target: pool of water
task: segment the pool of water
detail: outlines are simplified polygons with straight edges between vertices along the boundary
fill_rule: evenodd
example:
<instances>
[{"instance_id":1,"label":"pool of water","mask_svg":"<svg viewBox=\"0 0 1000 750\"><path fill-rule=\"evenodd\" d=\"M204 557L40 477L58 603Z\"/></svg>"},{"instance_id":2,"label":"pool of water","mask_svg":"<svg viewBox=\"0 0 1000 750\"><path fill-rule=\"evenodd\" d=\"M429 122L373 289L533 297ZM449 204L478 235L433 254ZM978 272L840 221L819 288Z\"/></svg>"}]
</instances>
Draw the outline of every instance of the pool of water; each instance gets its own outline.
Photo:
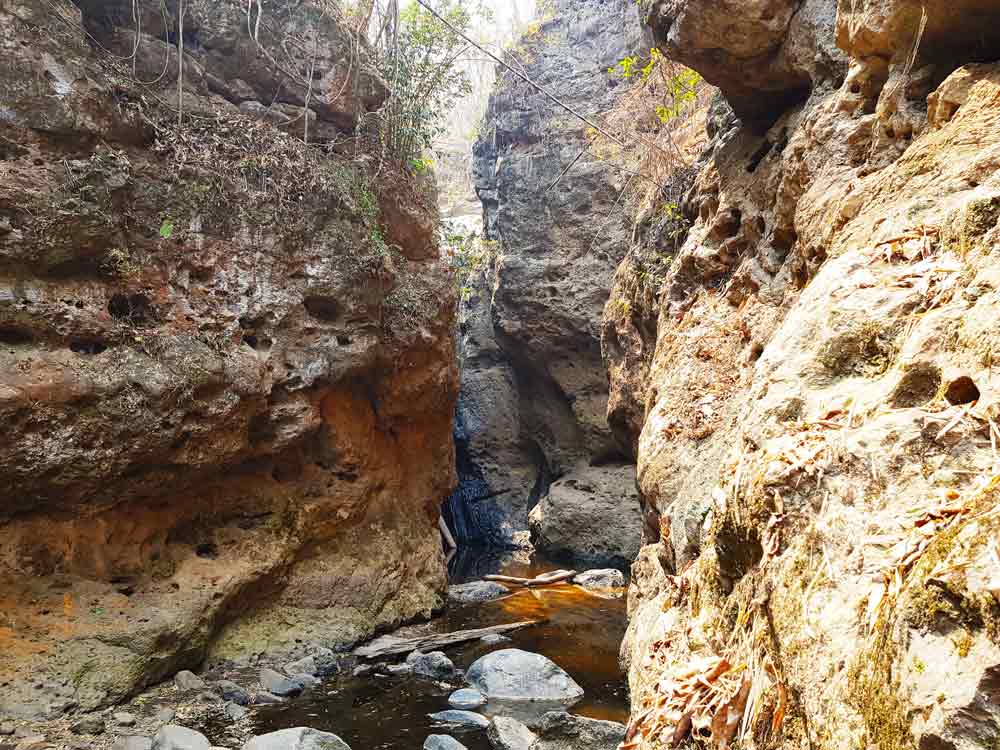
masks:
<instances>
[{"instance_id":1,"label":"pool of water","mask_svg":"<svg viewBox=\"0 0 1000 750\"><path fill-rule=\"evenodd\" d=\"M458 667L465 669L486 652L512 646L543 654L564 668L585 690L585 698L569 710L584 716L626 722L628 714L625 681L618 664L618 649L626 626L624 601L590 594L574 586L562 584L533 590L518 590L505 599L450 609L438 618L418 628L422 631L445 632L527 620L544 620L541 624L508 634L512 642L492 646L477 642L444 649ZM337 734L356 750L419 750L430 733L452 734L471 750L489 750L490 746L483 730L468 731L435 725L427 714L448 709L447 698L452 689L422 679L371 675L358 678L349 676L333 678L288 704L256 709L254 719L258 733L298 726L307 726ZM452 582L474 581L490 571L526 577L563 567L539 558L524 560L508 554L470 554L467 550L451 567Z\"/></svg>"}]
</instances>

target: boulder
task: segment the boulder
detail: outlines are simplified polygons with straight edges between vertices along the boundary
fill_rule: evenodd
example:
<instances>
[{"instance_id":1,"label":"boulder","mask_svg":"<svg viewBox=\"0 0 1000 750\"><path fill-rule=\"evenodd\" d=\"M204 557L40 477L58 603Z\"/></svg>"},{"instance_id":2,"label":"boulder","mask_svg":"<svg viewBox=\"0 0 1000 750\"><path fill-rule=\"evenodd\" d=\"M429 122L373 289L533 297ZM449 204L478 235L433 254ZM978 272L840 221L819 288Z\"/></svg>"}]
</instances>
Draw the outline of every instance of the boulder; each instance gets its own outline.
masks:
<instances>
[{"instance_id":1,"label":"boulder","mask_svg":"<svg viewBox=\"0 0 1000 750\"><path fill-rule=\"evenodd\" d=\"M484 602L500 598L509 594L509 590L499 583L490 581L478 581L463 584L451 585L448 590L448 600L450 604L462 604Z\"/></svg>"},{"instance_id":2,"label":"boulder","mask_svg":"<svg viewBox=\"0 0 1000 750\"><path fill-rule=\"evenodd\" d=\"M221 680L212 684L212 688L226 701L235 703L242 706L250 705L251 699L250 692L234 682L227 680Z\"/></svg>"},{"instance_id":3,"label":"boulder","mask_svg":"<svg viewBox=\"0 0 1000 750\"><path fill-rule=\"evenodd\" d=\"M210 750L211 744L207 738L199 732L177 725L168 725L163 727L157 732L152 741L151 750Z\"/></svg>"},{"instance_id":4,"label":"boulder","mask_svg":"<svg viewBox=\"0 0 1000 750\"><path fill-rule=\"evenodd\" d=\"M224 705L224 710L227 716L234 721L241 719L247 715L248 711L246 708L241 705L234 702L229 702Z\"/></svg>"},{"instance_id":5,"label":"boulder","mask_svg":"<svg viewBox=\"0 0 1000 750\"><path fill-rule=\"evenodd\" d=\"M489 724L489 719L475 712L460 710L446 710L440 712L432 713L428 715L434 722L481 728L486 728Z\"/></svg>"},{"instance_id":6,"label":"boulder","mask_svg":"<svg viewBox=\"0 0 1000 750\"><path fill-rule=\"evenodd\" d=\"M265 692L260 692L254 695L252 703L256 705L270 705L284 702L282 698L269 692L263 691Z\"/></svg>"},{"instance_id":7,"label":"boulder","mask_svg":"<svg viewBox=\"0 0 1000 750\"><path fill-rule=\"evenodd\" d=\"M508 701L551 701L570 705L583 697L584 691L568 674L552 661L542 655L517 649L505 649L496 651L479 658L469 669L467 675L468 682L490 700L497 699Z\"/></svg>"},{"instance_id":8,"label":"boulder","mask_svg":"<svg viewBox=\"0 0 1000 750\"><path fill-rule=\"evenodd\" d=\"M15 728L13 724L9 723L0 724L0 736L10 736L14 734Z\"/></svg>"},{"instance_id":9,"label":"boulder","mask_svg":"<svg viewBox=\"0 0 1000 750\"><path fill-rule=\"evenodd\" d=\"M301 693L304 686L299 682L291 679L270 668L265 668L260 670L258 678L262 688L267 692L277 696L284 697L294 696Z\"/></svg>"},{"instance_id":10,"label":"boulder","mask_svg":"<svg viewBox=\"0 0 1000 750\"><path fill-rule=\"evenodd\" d=\"M537 736L523 723L513 718L504 716L498 716L493 718L487 730L487 736L495 750L529 750Z\"/></svg>"},{"instance_id":11,"label":"boulder","mask_svg":"<svg viewBox=\"0 0 1000 750\"><path fill-rule=\"evenodd\" d=\"M486 703L486 699L478 690L467 688L455 691L448 698L449 705L457 709L473 709L478 708Z\"/></svg>"},{"instance_id":12,"label":"boulder","mask_svg":"<svg viewBox=\"0 0 1000 750\"><path fill-rule=\"evenodd\" d=\"M614 569L596 569L586 571L574 577L573 583L587 589L623 588L626 584L624 575L620 570Z\"/></svg>"},{"instance_id":13,"label":"boulder","mask_svg":"<svg viewBox=\"0 0 1000 750\"><path fill-rule=\"evenodd\" d=\"M320 680L316 677L312 675L303 673L292 673L289 678L292 682L300 684L303 688L312 687L320 684Z\"/></svg>"},{"instance_id":14,"label":"boulder","mask_svg":"<svg viewBox=\"0 0 1000 750\"><path fill-rule=\"evenodd\" d=\"M626 566L634 560L640 547L643 523L635 481L635 467L630 465L616 466L580 466L552 484L548 492L531 511L529 518L533 542L536 548L555 557L594 564Z\"/></svg>"},{"instance_id":15,"label":"boulder","mask_svg":"<svg viewBox=\"0 0 1000 750\"><path fill-rule=\"evenodd\" d=\"M406 663L411 665L415 674L436 679L446 679L455 675L456 669L453 662L441 651L426 653L414 651L407 658Z\"/></svg>"},{"instance_id":16,"label":"boulder","mask_svg":"<svg viewBox=\"0 0 1000 750\"><path fill-rule=\"evenodd\" d=\"M428 736L423 745L424 750L467 750L465 746L452 737L447 735L435 735Z\"/></svg>"},{"instance_id":17,"label":"boulder","mask_svg":"<svg viewBox=\"0 0 1000 750\"><path fill-rule=\"evenodd\" d=\"M206 684L204 680L188 670L184 670L177 673L174 680L175 684L179 690L186 691L190 691L201 690L205 688Z\"/></svg>"},{"instance_id":18,"label":"boulder","mask_svg":"<svg viewBox=\"0 0 1000 750\"><path fill-rule=\"evenodd\" d=\"M285 673L290 675L305 674L316 676L317 672L317 666L316 659L312 656L307 656L303 658L285 665L284 668Z\"/></svg>"},{"instance_id":19,"label":"boulder","mask_svg":"<svg viewBox=\"0 0 1000 750\"><path fill-rule=\"evenodd\" d=\"M133 735L119 737L112 745L112 750L151 750L153 742L151 738L144 736Z\"/></svg>"},{"instance_id":20,"label":"boulder","mask_svg":"<svg viewBox=\"0 0 1000 750\"><path fill-rule=\"evenodd\" d=\"M532 750L577 750L582 747L591 750L615 750L624 739L626 728L622 723L591 719L562 712L549 712L543 716L538 728L538 738L532 746Z\"/></svg>"},{"instance_id":21,"label":"boulder","mask_svg":"<svg viewBox=\"0 0 1000 750\"><path fill-rule=\"evenodd\" d=\"M242 750L350 750L349 746L340 738L334 734L303 727L297 727L278 731L254 737L243 745Z\"/></svg>"}]
</instances>

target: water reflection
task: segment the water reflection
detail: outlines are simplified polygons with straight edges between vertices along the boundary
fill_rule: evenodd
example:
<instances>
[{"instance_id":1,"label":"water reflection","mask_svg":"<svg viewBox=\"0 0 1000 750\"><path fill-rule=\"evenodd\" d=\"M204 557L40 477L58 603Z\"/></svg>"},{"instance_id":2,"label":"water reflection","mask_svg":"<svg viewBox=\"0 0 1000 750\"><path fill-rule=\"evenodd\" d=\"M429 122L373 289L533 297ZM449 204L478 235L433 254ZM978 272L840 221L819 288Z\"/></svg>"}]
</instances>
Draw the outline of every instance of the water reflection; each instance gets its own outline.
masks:
<instances>
[{"instance_id":1,"label":"water reflection","mask_svg":"<svg viewBox=\"0 0 1000 750\"><path fill-rule=\"evenodd\" d=\"M571 585L559 584L538 589L519 590L500 600L450 609L437 620L415 629L423 631L444 632L528 620L541 620L541 624L511 633L509 643L488 645L478 641L445 650L458 667L465 669L478 657L498 648L515 647L544 654L565 669L585 690L585 697L570 710L577 714L625 722L628 712L624 678L618 665L618 648L626 626L623 600L595 596ZM408 677L368 676L337 678L284 705L259 708L255 718L260 732L305 725L339 734L351 747L391 750L420 750L428 733L452 733L471 750L489 750L489 744L482 730L435 726L426 714L448 709L447 698L453 687ZM509 552L471 553L467 551L453 559L453 581L478 580L485 573L502 571L509 575L529 577L560 567L547 561ZM481 710L485 714L513 713L511 707L492 704Z\"/></svg>"}]
</instances>

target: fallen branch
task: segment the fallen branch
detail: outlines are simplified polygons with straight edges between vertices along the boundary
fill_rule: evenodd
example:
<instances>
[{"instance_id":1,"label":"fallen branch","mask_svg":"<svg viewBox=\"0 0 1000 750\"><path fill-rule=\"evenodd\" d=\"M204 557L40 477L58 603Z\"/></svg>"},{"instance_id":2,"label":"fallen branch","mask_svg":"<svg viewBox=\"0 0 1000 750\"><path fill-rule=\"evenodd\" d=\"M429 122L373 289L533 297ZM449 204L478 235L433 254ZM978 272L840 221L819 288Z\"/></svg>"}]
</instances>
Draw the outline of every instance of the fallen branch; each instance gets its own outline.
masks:
<instances>
[{"instance_id":1,"label":"fallen branch","mask_svg":"<svg viewBox=\"0 0 1000 750\"><path fill-rule=\"evenodd\" d=\"M506 633L541 623L540 619L509 624L499 625L444 634L429 634L407 637L392 635L382 636L355 649L352 653L360 658L373 659L393 655L408 654L415 650L423 651L437 649L464 642L478 639L486 635Z\"/></svg>"},{"instance_id":2,"label":"fallen branch","mask_svg":"<svg viewBox=\"0 0 1000 750\"><path fill-rule=\"evenodd\" d=\"M502 575L496 574L483 576L483 580L498 582L529 587L547 585L564 581L569 579L577 575L576 571L562 569L543 574L531 579L527 578Z\"/></svg>"}]
</instances>

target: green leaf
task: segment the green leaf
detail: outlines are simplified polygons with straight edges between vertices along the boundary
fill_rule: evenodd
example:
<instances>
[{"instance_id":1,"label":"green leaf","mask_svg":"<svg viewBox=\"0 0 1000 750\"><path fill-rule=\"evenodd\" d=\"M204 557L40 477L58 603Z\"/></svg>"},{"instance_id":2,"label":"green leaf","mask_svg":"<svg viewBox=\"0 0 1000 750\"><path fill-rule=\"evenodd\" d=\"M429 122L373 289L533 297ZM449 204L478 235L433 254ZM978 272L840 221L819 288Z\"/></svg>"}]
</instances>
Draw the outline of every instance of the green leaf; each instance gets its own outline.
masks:
<instances>
[{"instance_id":1,"label":"green leaf","mask_svg":"<svg viewBox=\"0 0 1000 750\"><path fill-rule=\"evenodd\" d=\"M173 236L174 226L172 221L166 218L163 222L159 230L159 234L161 238L165 239L169 239Z\"/></svg>"}]
</instances>

